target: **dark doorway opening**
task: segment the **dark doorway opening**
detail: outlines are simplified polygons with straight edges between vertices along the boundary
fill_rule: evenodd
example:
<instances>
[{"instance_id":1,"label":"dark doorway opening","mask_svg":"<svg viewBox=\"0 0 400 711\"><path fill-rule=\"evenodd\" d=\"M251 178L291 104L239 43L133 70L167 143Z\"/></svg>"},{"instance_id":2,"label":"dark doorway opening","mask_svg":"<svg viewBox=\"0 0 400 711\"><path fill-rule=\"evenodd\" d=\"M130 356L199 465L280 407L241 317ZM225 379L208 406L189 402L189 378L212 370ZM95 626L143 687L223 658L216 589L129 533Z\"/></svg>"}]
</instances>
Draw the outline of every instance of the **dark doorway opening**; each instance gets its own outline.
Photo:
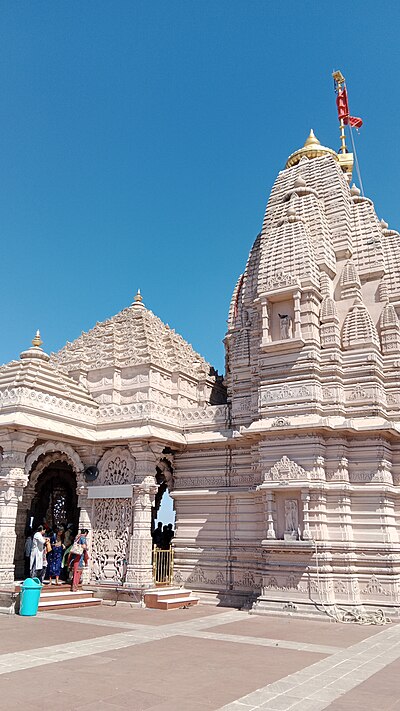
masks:
<instances>
[{"instance_id":1,"label":"dark doorway opening","mask_svg":"<svg viewBox=\"0 0 400 711\"><path fill-rule=\"evenodd\" d=\"M47 527L56 530L60 525L73 524L74 530L78 530L79 518L79 513L76 489L77 484L75 474L69 464L60 461L53 463L46 468L40 476L35 488L35 492L28 515L27 525L35 530L40 525L45 523Z\"/></svg>"}]
</instances>

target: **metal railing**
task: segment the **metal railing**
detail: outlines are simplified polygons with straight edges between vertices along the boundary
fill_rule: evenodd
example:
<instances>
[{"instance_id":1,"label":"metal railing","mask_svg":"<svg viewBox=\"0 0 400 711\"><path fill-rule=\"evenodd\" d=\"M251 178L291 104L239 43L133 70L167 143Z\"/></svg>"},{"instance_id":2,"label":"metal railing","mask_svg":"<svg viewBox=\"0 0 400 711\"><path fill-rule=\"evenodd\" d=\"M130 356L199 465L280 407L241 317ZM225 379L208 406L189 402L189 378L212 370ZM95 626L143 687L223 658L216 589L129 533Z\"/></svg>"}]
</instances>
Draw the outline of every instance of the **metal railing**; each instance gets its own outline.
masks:
<instances>
[{"instance_id":1,"label":"metal railing","mask_svg":"<svg viewBox=\"0 0 400 711\"><path fill-rule=\"evenodd\" d=\"M155 545L153 548L153 581L156 586L166 586L171 584L173 579L174 557L175 556L171 545L168 549L157 548Z\"/></svg>"}]
</instances>

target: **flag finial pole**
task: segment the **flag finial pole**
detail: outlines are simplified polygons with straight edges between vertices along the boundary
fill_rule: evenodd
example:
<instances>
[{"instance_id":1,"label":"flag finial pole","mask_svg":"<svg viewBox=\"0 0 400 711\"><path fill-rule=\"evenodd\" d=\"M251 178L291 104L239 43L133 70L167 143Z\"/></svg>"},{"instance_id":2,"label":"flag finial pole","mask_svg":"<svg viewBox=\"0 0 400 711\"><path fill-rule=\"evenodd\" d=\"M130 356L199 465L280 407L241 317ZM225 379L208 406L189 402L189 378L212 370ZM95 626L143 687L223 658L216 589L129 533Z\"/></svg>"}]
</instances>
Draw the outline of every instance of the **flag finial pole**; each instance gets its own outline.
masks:
<instances>
[{"instance_id":1,"label":"flag finial pole","mask_svg":"<svg viewBox=\"0 0 400 711\"><path fill-rule=\"evenodd\" d=\"M340 116L339 120L340 130L340 135L341 145L340 152L343 154L347 153L344 118ZM338 95L339 95L345 85L345 79L340 70L333 72L332 75L337 87Z\"/></svg>"}]
</instances>

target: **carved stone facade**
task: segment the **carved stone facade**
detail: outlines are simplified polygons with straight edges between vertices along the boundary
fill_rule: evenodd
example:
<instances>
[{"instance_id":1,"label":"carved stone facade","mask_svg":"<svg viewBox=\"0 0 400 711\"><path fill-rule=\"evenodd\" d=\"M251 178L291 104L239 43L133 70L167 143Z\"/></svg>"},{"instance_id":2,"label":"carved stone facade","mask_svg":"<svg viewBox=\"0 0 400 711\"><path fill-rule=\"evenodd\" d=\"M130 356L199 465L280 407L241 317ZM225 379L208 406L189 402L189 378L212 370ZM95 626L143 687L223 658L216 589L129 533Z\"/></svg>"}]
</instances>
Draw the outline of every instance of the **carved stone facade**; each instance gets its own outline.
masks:
<instances>
[{"instance_id":1,"label":"carved stone facade","mask_svg":"<svg viewBox=\"0 0 400 711\"><path fill-rule=\"evenodd\" d=\"M148 588L152 583L151 552L151 520L162 471L176 509L175 583L189 585L227 603L253 599L256 610L293 605L316 609L323 605L400 607L400 322L400 235L377 218L371 201L350 185L335 152L322 146L312 134L303 148L291 155L272 188L263 223L232 296L226 338L226 375L224 380L179 336L146 308L139 294L131 306L66 345L59 353L47 356L37 342L17 360L0 368L0 584L13 584L15 538L20 552L27 512L38 483L52 465L67 465L75 478L81 526L89 529L90 565L84 581L115 587ZM88 467L99 474L92 479L84 474Z\"/></svg>"}]
</instances>

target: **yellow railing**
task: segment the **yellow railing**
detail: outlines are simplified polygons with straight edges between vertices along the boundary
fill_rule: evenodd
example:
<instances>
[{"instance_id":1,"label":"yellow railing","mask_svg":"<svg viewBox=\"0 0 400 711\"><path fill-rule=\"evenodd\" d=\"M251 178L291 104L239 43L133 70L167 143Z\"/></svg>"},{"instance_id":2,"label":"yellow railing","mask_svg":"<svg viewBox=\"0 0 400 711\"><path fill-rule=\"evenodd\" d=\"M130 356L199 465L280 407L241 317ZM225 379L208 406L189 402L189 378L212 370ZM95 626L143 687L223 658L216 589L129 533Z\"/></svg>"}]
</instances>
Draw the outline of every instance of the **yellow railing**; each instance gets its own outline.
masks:
<instances>
[{"instance_id":1,"label":"yellow railing","mask_svg":"<svg viewBox=\"0 0 400 711\"><path fill-rule=\"evenodd\" d=\"M156 586L171 585L173 578L174 559L172 546L168 549L162 549L155 547L153 549L153 581Z\"/></svg>"}]
</instances>

